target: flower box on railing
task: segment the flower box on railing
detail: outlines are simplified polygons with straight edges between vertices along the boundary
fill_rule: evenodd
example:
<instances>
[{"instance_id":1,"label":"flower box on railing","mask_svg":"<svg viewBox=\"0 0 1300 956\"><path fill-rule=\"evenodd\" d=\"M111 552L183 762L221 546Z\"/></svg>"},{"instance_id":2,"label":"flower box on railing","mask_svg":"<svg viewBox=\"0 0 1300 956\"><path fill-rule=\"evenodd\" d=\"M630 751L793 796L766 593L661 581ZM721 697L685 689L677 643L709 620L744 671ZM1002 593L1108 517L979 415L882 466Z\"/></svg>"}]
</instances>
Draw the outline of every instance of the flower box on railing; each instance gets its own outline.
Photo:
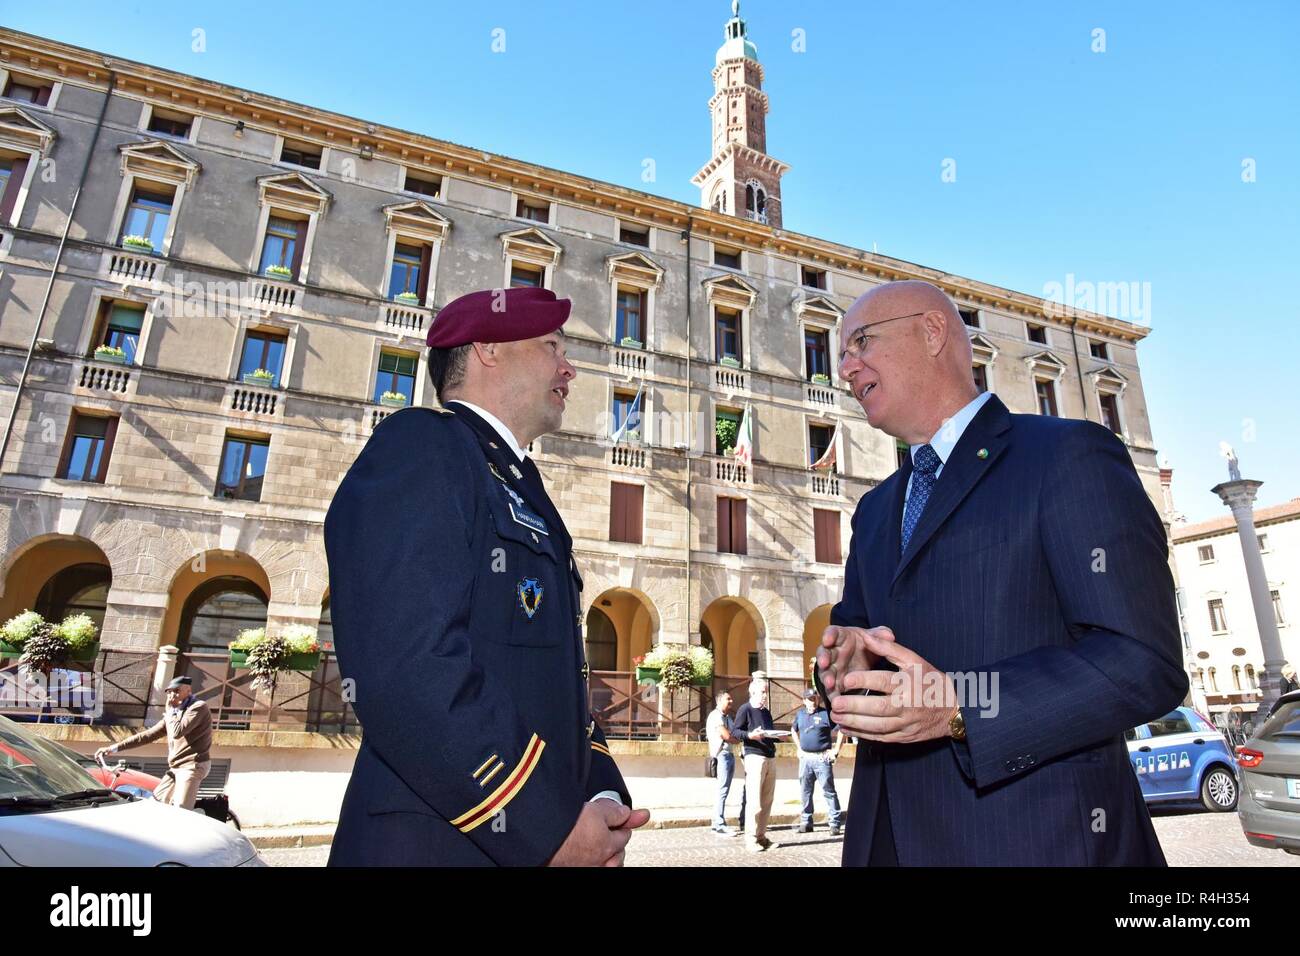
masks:
<instances>
[{"instance_id":1,"label":"flower box on railing","mask_svg":"<svg viewBox=\"0 0 1300 956\"><path fill-rule=\"evenodd\" d=\"M724 356L719 359L719 365L732 369L740 369L741 367L740 361L736 358L731 356Z\"/></svg>"},{"instance_id":2,"label":"flower box on railing","mask_svg":"<svg viewBox=\"0 0 1300 956\"><path fill-rule=\"evenodd\" d=\"M112 347L98 347L94 353L94 357L97 361L124 365L128 361L124 350Z\"/></svg>"},{"instance_id":3,"label":"flower box on railing","mask_svg":"<svg viewBox=\"0 0 1300 956\"><path fill-rule=\"evenodd\" d=\"M12 645L0 639L0 659L7 658L16 658L22 656L23 650L20 645Z\"/></svg>"},{"instance_id":4,"label":"flower box on railing","mask_svg":"<svg viewBox=\"0 0 1300 956\"><path fill-rule=\"evenodd\" d=\"M245 385L250 385L270 388L274 387L275 381L274 375L268 374L260 374L255 371L246 373L242 376L242 380Z\"/></svg>"},{"instance_id":5,"label":"flower box on railing","mask_svg":"<svg viewBox=\"0 0 1300 956\"><path fill-rule=\"evenodd\" d=\"M405 304L412 305L417 305L420 300L418 294L407 292L403 292L394 296L394 301Z\"/></svg>"},{"instance_id":6,"label":"flower box on railing","mask_svg":"<svg viewBox=\"0 0 1300 956\"><path fill-rule=\"evenodd\" d=\"M629 336L625 336L620 340L619 344L624 347L639 349L644 349L644 343L640 340Z\"/></svg>"},{"instance_id":7,"label":"flower box on railing","mask_svg":"<svg viewBox=\"0 0 1300 956\"><path fill-rule=\"evenodd\" d=\"M659 685L661 676L661 668L642 666L638 665L635 671L636 683L640 685ZM690 682L690 686L699 687L709 686L712 682L712 678L697 678L693 677Z\"/></svg>"},{"instance_id":8,"label":"flower box on railing","mask_svg":"<svg viewBox=\"0 0 1300 956\"><path fill-rule=\"evenodd\" d=\"M137 252L152 254L155 250L152 241L146 237L130 235L122 238L121 242L121 246L125 249Z\"/></svg>"},{"instance_id":9,"label":"flower box on railing","mask_svg":"<svg viewBox=\"0 0 1300 956\"><path fill-rule=\"evenodd\" d=\"M292 653L287 655L284 660L283 669L295 671L312 672L320 665L321 651L313 652ZM245 669L249 666L247 660L249 652L231 648L229 652L231 666L236 669Z\"/></svg>"},{"instance_id":10,"label":"flower box on railing","mask_svg":"<svg viewBox=\"0 0 1300 956\"><path fill-rule=\"evenodd\" d=\"M380 401L380 405L385 407L400 408L405 408L410 401L406 395L399 393L386 392L381 395Z\"/></svg>"},{"instance_id":11,"label":"flower box on railing","mask_svg":"<svg viewBox=\"0 0 1300 956\"><path fill-rule=\"evenodd\" d=\"M291 280L293 276L292 270L286 267L277 265L271 265L266 267L263 274L268 277L276 279L287 280Z\"/></svg>"},{"instance_id":12,"label":"flower box on railing","mask_svg":"<svg viewBox=\"0 0 1300 956\"><path fill-rule=\"evenodd\" d=\"M825 386L830 386L830 378L827 374L821 373L815 373L810 377L810 381L814 384Z\"/></svg>"},{"instance_id":13,"label":"flower box on railing","mask_svg":"<svg viewBox=\"0 0 1300 956\"><path fill-rule=\"evenodd\" d=\"M97 641L89 645L81 648L72 648L69 652L68 659L73 662L82 663L93 663L96 659L100 650L100 642Z\"/></svg>"}]
</instances>

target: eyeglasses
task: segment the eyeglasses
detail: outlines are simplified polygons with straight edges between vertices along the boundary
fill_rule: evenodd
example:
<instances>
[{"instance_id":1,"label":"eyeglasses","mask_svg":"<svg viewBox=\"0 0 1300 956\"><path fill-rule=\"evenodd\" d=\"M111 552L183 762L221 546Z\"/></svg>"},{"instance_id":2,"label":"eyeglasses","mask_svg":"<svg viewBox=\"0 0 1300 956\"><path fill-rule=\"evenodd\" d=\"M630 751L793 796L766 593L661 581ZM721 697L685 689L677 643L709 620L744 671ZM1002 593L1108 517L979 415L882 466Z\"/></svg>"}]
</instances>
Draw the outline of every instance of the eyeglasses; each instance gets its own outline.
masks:
<instances>
[{"instance_id":1,"label":"eyeglasses","mask_svg":"<svg viewBox=\"0 0 1300 956\"><path fill-rule=\"evenodd\" d=\"M841 366L849 354L861 360L870 347L873 340L880 336L866 333L866 329L891 322L923 315L924 311L901 316L894 317L862 325L850 338L845 349L839 353L839 362Z\"/></svg>"}]
</instances>

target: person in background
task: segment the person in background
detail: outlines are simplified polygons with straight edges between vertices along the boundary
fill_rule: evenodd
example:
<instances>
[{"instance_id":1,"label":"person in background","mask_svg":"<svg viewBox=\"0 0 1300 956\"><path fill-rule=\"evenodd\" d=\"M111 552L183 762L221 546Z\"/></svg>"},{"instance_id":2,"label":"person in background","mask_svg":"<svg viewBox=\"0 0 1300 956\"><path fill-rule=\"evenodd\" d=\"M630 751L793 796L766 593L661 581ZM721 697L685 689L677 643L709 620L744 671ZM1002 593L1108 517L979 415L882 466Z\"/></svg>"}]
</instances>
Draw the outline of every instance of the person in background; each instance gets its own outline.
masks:
<instances>
[{"instance_id":1,"label":"person in background","mask_svg":"<svg viewBox=\"0 0 1300 956\"><path fill-rule=\"evenodd\" d=\"M717 696L715 708L710 714L705 724L710 756L717 761L717 774L718 787L716 804L711 827L712 831L721 835L738 836L740 831L727 828L725 821L725 807L735 769L735 744L740 740L732 731L733 724L729 713L732 703L731 694L725 691Z\"/></svg>"},{"instance_id":2,"label":"person in background","mask_svg":"<svg viewBox=\"0 0 1300 956\"><path fill-rule=\"evenodd\" d=\"M832 720L828 711L823 707L815 690L807 689L803 693L804 709L795 714L792 724L792 734L799 758L799 779L802 798L802 811L799 833L813 832L813 798L814 782L819 782L828 806L830 835L839 836L841 829L842 813L834 781L832 765L839 756L845 739Z\"/></svg>"},{"instance_id":3,"label":"person in background","mask_svg":"<svg viewBox=\"0 0 1300 956\"><path fill-rule=\"evenodd\" d=\"M749 701L738 709L733 726L735 735L744 742L743 757L745 772L745 783L740 814L741 829L745 831L745 818L746 808L752 796L755 804L752 832L747 834L746 849L755 852L763 852L771 846L771 841L765 836L775 790L775 764L776 746L774 740L766 738L767 732L773 730L773 719L768 706L768 693L766 678L756 676L749 686Z\"/></svg>"},{"instance_id":4,"label":"person in background","mask_svg":"<svg viewBox=\"0 0 1300 956\"><path fill-rule=\"evenodd\" d=\"M172 680L167 686L167 703L163 718L151 727L114 744L96 751L96 758L106 757L137 746L150 743L166 735L168 754L168 770L153 793L156 800L189 810L194 809L200 785L209 773L212 732L212 718L207 703L192 694L192 677L181 676Z\"/></svg>"}]
</instances>

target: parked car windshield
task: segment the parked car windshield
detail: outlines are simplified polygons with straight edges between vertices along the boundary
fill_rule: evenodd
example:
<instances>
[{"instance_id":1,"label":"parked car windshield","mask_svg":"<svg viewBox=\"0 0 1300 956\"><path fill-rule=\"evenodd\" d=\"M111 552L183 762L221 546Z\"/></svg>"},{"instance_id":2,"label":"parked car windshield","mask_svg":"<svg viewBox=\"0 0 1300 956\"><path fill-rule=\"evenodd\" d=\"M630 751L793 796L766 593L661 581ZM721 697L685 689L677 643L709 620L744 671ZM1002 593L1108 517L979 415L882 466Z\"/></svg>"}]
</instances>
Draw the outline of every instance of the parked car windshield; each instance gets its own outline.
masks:
<instances>
[{"instance_id":1,"label":"parked car windshield","mask_svg":"<svg viewBox=\"0 0 1300 956\"><path fill-rule=\"evenodd\" d=\"M1269 740L1300 738L1300 700L1283 703L1264 724L1259 733L1260 738Z\"/></svg>"},{"instance_id":2,"label":"parked car windshield","mask_svg":"<svg viewBox=\"0 0 1300 956\"><path fill-rule=\"evenodd\" d=\"M26 732L8 718L0 717L0 801L10 798L52 799L86 790L102 789L102 785L74 761L41 737Z\"/></svg>"}]
</instances>

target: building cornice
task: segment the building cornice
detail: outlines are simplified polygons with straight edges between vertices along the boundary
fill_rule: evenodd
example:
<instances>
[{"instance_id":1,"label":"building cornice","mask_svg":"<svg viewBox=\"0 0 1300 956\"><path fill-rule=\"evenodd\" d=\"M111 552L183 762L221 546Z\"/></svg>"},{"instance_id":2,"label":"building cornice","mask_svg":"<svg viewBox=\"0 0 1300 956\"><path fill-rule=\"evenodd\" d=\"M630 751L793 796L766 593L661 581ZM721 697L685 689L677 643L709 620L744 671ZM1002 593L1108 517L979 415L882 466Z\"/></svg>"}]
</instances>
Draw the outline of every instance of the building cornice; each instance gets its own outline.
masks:
<instances>
[{"instance_id":1,"label":"building cornice","mask_svg":"<svg viewBox=\"0 0 1300 956\"><path fill-rule=\"evenodd\" d=\"M1150 332L1147 327L1074 308L1066 318L1059 303L901 260L600 181L274 97L124 59L0 27L0 66L101 90L106 89L110 70L117 74L116 93L148 100L171 108L219 118L348 151L372 150L376 158L503 188L519 188L561 202L681 231L688 226L699 238L718 239L879 281L924 278L966 303L999 309L1057 327L1077 324L1079 329L1136 344ZM779 161L754 153L779 166Z\"/></svg>"}]
</instances>

